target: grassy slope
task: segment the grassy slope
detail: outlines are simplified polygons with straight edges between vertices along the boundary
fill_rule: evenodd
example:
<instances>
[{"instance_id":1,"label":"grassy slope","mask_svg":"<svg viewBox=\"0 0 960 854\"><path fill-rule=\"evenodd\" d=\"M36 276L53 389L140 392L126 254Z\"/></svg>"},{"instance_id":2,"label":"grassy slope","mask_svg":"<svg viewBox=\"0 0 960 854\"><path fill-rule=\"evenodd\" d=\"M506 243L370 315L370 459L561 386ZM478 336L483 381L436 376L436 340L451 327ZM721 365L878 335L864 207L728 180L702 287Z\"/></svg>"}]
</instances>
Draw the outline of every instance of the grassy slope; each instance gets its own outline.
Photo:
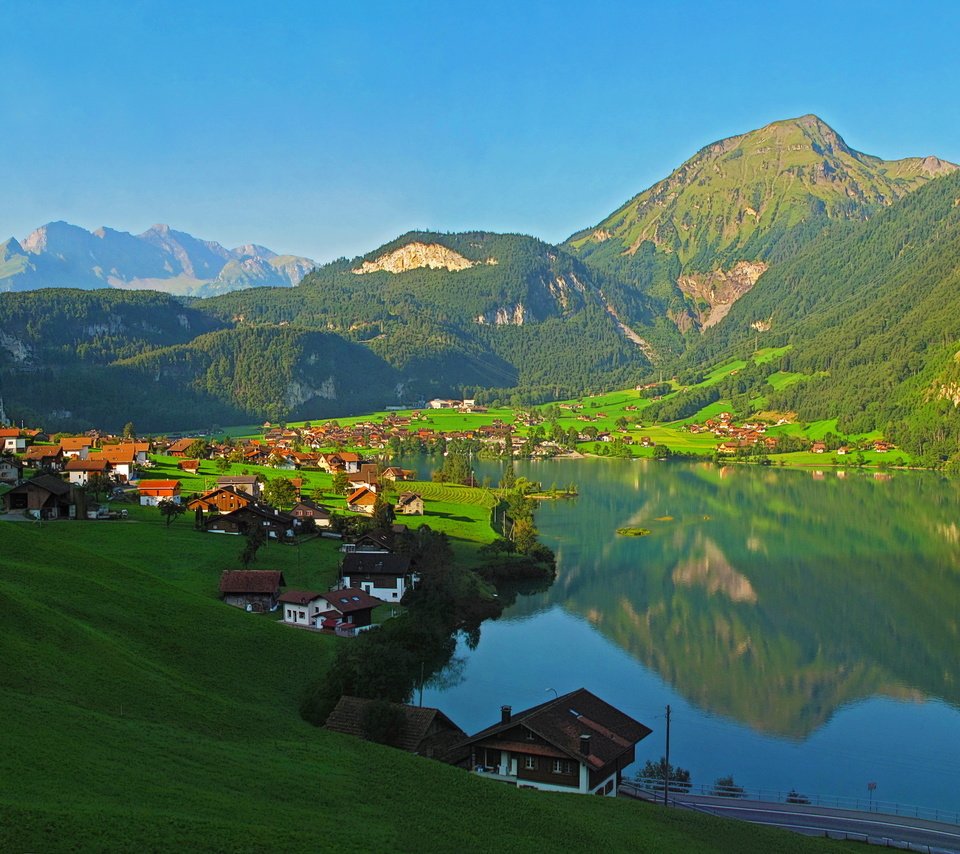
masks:
<instances>
[{"instance_id":1,"label":"grassy slope","mask_svg":"<svg viewBox=\"0 0 960 854\"><path fill-rule=\"evenodd\" d=\"M305 683L323 674L337 639L300 631L221 605L214 595L220 569L235 566L238 540L195 533L185 518L165 529L154 511L136 510L128 522L24 524L0 522L0 590L5 626L0 638L0 714L4 720L0 749L0 849L16 851L317 849L335 845L342 850L448 850L464 846L480 850L542 850L587 837L608 846L655 851L821 851L818 841L622 801L544 795L498 786L451 768L310 727L297 717L297 704ZM317 539L298 549L268 545L256 566L283 568L290 585L318 585L331 579L336 562L332 544Z\"/></svg>"}]
</instances>

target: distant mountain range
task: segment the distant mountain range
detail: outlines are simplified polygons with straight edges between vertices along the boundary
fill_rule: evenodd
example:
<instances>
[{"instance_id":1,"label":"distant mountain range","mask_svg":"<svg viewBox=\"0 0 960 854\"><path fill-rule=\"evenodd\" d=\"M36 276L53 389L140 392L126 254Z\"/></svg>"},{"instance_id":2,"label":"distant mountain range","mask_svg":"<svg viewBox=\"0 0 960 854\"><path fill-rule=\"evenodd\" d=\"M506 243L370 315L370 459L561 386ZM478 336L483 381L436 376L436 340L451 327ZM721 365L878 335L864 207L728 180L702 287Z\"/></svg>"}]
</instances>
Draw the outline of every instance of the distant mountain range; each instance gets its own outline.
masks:
<instances>
[{"instance_id":1,"label":"distant mountain range","mask_svg":"<svg viewBox=\"0 0 960 854\"><path fill-rule=\"evenodd\" d=\"M118 428L129 419L149 430L296 417L319 418L390 403L408 403L434 396L467 396L526 405L696 371L723 358L748 358L756 346L790 346L780 367L808 378L777 393L744 377L737 408L761 399L806 417L840 417L840 429L883 429L905 447L944 460L960 442L960 287L959 281L960 170L935 156L887 161L855 151L816 116L803 116L712 144L596 225L578 232L558 247L518 234L410 232L361 257L314 267L308 259L279 257L257 245L231 250L158 225L140 236L52 223L23 241L0 244L0 288L24 290L51 284L114 290L0 294L0 392L9 411L52 429L60 425ZM142 290L158 283L168 295Z\"/></svg>"},{"instance_id":2,"label":"distant mountain range","mask_svg":"<svg viewBox=\"0 0 960 854\"><path fill-rule=\"evenodd\" d=\"M296 285L316 264L308 258L279 254L253 243L229 250L215 241L202 240L164 225L156 225L138 235L103 227L91 232L65 222L52 222L37 229L21 242L12 237L0 245L0 292L25 291L51 287L90 289L107 287L137 290L154 290L176 295L203 297L251 287Z\"/></svg>"}]
</instances>

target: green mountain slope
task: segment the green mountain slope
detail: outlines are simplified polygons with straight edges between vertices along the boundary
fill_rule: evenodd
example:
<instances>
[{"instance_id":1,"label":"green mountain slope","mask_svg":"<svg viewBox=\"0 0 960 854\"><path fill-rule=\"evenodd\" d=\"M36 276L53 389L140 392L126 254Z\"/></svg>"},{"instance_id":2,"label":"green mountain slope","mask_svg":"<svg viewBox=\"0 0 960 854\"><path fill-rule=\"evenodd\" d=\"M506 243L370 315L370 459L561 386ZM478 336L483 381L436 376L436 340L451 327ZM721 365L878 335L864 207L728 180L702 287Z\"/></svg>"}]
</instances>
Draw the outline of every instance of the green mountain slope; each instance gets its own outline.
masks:
<instances>
[{"instance_id":1,"label":"green mountain slope","mask_svg":"<svg viewBox=\"0 0 960 854\"><path fill-rule=\"evenodd\" d=\"M782 121L708 145L667 177L635 197L597 225L574 234L564 246L591 265L653 297L682 331L709 325L711 312L720 314L753 286L765 266L778 264L815 238L833 220L863 220L931 180L958 167L934 157L886 161L851 149L835 131L814 115ZM738 262L763 262L753 269L737 268Z\"/></svg>"},{"instance_id":2,"label":"green mountain slope","mask_svg":"<svg viewBox=\"0 0 960 854\"><path fill-rule=\"evenodd\" d=\"M707 332L685 360L694 365L773 344L793 345L782 367L809 375L813 378L793 385L770 398L771 406L798 410L805 419L840 416L840 428L854 432L877 426L929 463L953 456L960 441L960 415L957 411L960 337L960 172L932 183L862 225L831 230L822 239L764 275L759 285L733 307L723 324Z\"/></svg>"}]
</instances>

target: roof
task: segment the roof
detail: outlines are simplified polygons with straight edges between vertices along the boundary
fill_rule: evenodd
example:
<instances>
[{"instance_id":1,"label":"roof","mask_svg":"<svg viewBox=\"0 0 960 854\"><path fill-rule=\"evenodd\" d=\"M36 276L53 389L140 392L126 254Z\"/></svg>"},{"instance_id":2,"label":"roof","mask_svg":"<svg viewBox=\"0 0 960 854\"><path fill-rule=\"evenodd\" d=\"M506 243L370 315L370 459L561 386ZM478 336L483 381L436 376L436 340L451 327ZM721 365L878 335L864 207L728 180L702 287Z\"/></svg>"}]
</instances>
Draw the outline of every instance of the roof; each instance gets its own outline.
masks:
<instances>
[{"instance_id":1,"label":"roof","mask_svg":"<svg viewBox=\"0 0 960 854\"><path fill-rule=\"evenodd\" d=\"M315 600L327 596L323 592L304 590L289 590L280 595L278 601L282 603L286 603L298 605L306 605Z\"/></svg>"},{"instance_id":2,"label":"roof","mask_svg":"<svg viewBox=\"0 0 960 854\"><path fill-rule=\"evenodd\" d=\"M109 468L110 464L108 460L96 458L88 458L87 460L75 459L71 459L65 467L65 471L72 472L82 471L95 472L102 472Z\"/></svg>"},{"instance_id":3,"label":"roof","mask_svg":"<svg viewBox=\"0 0 960 854\"><path fill-rule=\"evenodd\" d=\"M470 737L467 744L504 734L521 724L567 755L579 761L586 760L590 767L598 769L613 761L651 733L650 729L585 689L581 688L550 701L512 715L509 721L501 722ZM590 735L589 755L585 758L580 751L580 735Z\"/></svg>"},{"instance_id":4,"label":"roof","mask_svg":"<svg viewBox=\"0 0 960 854\"><path fill-rule=\"evenodd\" d=\"M253 484L257 482L256 476L235 475L237 476L227 475L229 476L224 476L218 477L217 482L218 486L226 486L232 483L243 484Z\"/></svg>"},{"instance_id":5,"label":"roof","mask_svg":"<svg viewBox=\"0 0 960 854\"><path fill-rule=\"evenodd\" d=\"M322 594L331 607L344 614L352 613L356 611L369 609L385 603L381 600L372 596L362 590L354 588L342 588Z\"/></svg>"},{"instance_id":6,"label":"roof","mask_svg":"<svg viewBox=\"0 0 960 854\"><path fill-rule=\"evenodd\" d=\"M92 447L93 440L88 437L62 437L60 440L60 447L64 450L80 450L84 448Z\"/></svg>"},{"instance_id":7,"label":"roof","mask_svg":"<svg viewBox=\"0 0 960 854\"><path fill-rule=\"evenodd\" d=\"M69 484L57 477L49 474L40 474L13 488L19 492L26 492L30 487L39 488L59 497L67 496L71 491L71 487Z\"/></svg>"},{"instance_id":8,"label":"roof","mask_svg":"<svg viewBox=\"0 0 960 854\"><path fill-rule=\"evenodd\" d=\"M278 593L279 587L286 584L282 571L252 570L225 570L221 575L219 588L221 593Z\"/></svg>"},{"instance_id":9,"label":"roof","mask_svg":"<svg viewBox=\"0 0 960 854\"><path fill-rule=\"evenodd\" d=\"M179 488L182 483L178 480L140 480L137 485L138 490L142 491L154 489L170 489Z\"/></svg>"},{"instance_id":10,"label":"roof","mask_svg":"<svg viewBox=\"0 0 960 854\"><path fill-rule=\"evenodd\" d=\"M120 463L131 463L135 461L137 452L132 444L127 444L123 445L110 445L101 447L100 458L111 462Z\"/></svg>"},{"instance_id":11,"label":"roof","mask_svg":"<svg viewBox=\"0 0 960 854\"><path fill-rule=\"evenodd\" d=\"M347 505L354 504L372 504L376 502L377 495L366 486L362 486L346 498Z\"/></svg>"},{"instance_id":12,"label":"roof","mask_svg":"<svg viewBox=\"0 0 960 854\"><path fill-rule=\"evenodd\" d=\"M403 506L407 504L415 502L417 500L422 500L422 496L419 494L411 492L404 492L399 495L397 501L398 506Z\"/></svg>"},{"instance_id":13,"label":"roof","mask_svg":"<svg viewBox=\"0 0 960 854\"><path fill-rule=\"evenodd\" d=\"M439 724L441 728L448 730L455 736L462 737L463 733L444 713L437 709L391 703L390 706L400 711L403 717L399 735L395 744L398 748L412 752L420 752L425 740L432 735L431 730L434 724ZM370 705L378 701L344 695L339 701L328 717L324 727L330 730L362 738L368 738L364 725L365 714Z\"/></svg>"},{"instance_id":14,"label":"roof","mask_svg":"<svg viewBox=\"0 0 960 854\"><path fill-rule=\"evenodd\" d=\"M407 574L410 570L410 559L409 555L375 553L351 552L344 556L342 568L342 575L347 576L377 574L401 576Z\"/></svg>"},{"instance_id":15,"label":"roof","mask_svg":"<svg viewBox=\"0 0 960 854\"><path fill-rule=\"evenodd\" d=\"M32 445L26 449L23 460L34 460L43 459L51 457L55 457L63 453L60 445Z\"/></svg>"}]
</instances>

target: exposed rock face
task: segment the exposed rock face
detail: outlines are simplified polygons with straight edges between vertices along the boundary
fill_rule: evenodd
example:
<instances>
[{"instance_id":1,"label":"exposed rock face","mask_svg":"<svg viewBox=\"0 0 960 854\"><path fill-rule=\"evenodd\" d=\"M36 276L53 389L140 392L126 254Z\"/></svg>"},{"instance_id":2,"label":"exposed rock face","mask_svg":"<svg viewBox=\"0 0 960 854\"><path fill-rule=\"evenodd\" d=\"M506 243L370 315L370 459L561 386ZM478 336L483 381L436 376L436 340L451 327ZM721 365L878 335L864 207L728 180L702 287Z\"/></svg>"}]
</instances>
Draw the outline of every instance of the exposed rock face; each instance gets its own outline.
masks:
<instances>
[{"instance_id":1,"label":"exposed rock face","mask_svg":"<svg viewBox=\"0 0 960 854\"><path fill-rule=\"evenodd\" d=\"M518 303L512 307L500 307L496 309L490 310L478 316L476 322L481 325L486 325L490 324L499 326L504 325L514 325L521 326L525 323L526 311L522 303Z\"/></svg>"},{"instance_id":2,"label":"exposed rock face","mask_svg":"<svg viewBox=\"0 0 960 854\"><path fill-rule=\"evenodd\" d=\"M679 289L693 302L692 318L701 331L720 322L728 313L734 302L752 289L760 277L769 267L767 263L760 261L739 261L728 272L720 269L707 273L695 273L679 276L678 281Z\"/></svg>"},{"instance_id":3,"label":"exposed rock face","mask_svg":"<svg viewBox=\"0 0 960 854\"><path fill-rule=\"evenodd\" d=\"M25 343L19 339L6 333L0 328L0 346L11 354L15 362L21 364L26 362L31 358L32 352L30 347Z\"/></svg>"},{"instance_id":4,"label":"exposed rock face","mask_svg":"<svg viewBox=\"0 0 960 854\"><path fill-rule=\"evenodd\" d=\"M372 261L367 261L351 272L358 274L363 274L384 271L396 274L420 268L443 269L450 271L458 271L475 266L478 262L471 261L453 250L439 244L427 244L420 242L412 242ZM493 259L488 259L486 263L491 264L498 263Z\"/></svg>"},{"instance_id":5,"label":"exposed rock face","mask_svg":"<svg viewBox=\"0 0 960 854\"><path fill-rule=\"evenodd\" d=\"M313 387L309 384L293 379L288 385L285 391L285 402L291 408L295 408L314 398L330 399L335 400L337 396L335 378L331 375L318 386Z\"/></svg>"}]
</instances>

